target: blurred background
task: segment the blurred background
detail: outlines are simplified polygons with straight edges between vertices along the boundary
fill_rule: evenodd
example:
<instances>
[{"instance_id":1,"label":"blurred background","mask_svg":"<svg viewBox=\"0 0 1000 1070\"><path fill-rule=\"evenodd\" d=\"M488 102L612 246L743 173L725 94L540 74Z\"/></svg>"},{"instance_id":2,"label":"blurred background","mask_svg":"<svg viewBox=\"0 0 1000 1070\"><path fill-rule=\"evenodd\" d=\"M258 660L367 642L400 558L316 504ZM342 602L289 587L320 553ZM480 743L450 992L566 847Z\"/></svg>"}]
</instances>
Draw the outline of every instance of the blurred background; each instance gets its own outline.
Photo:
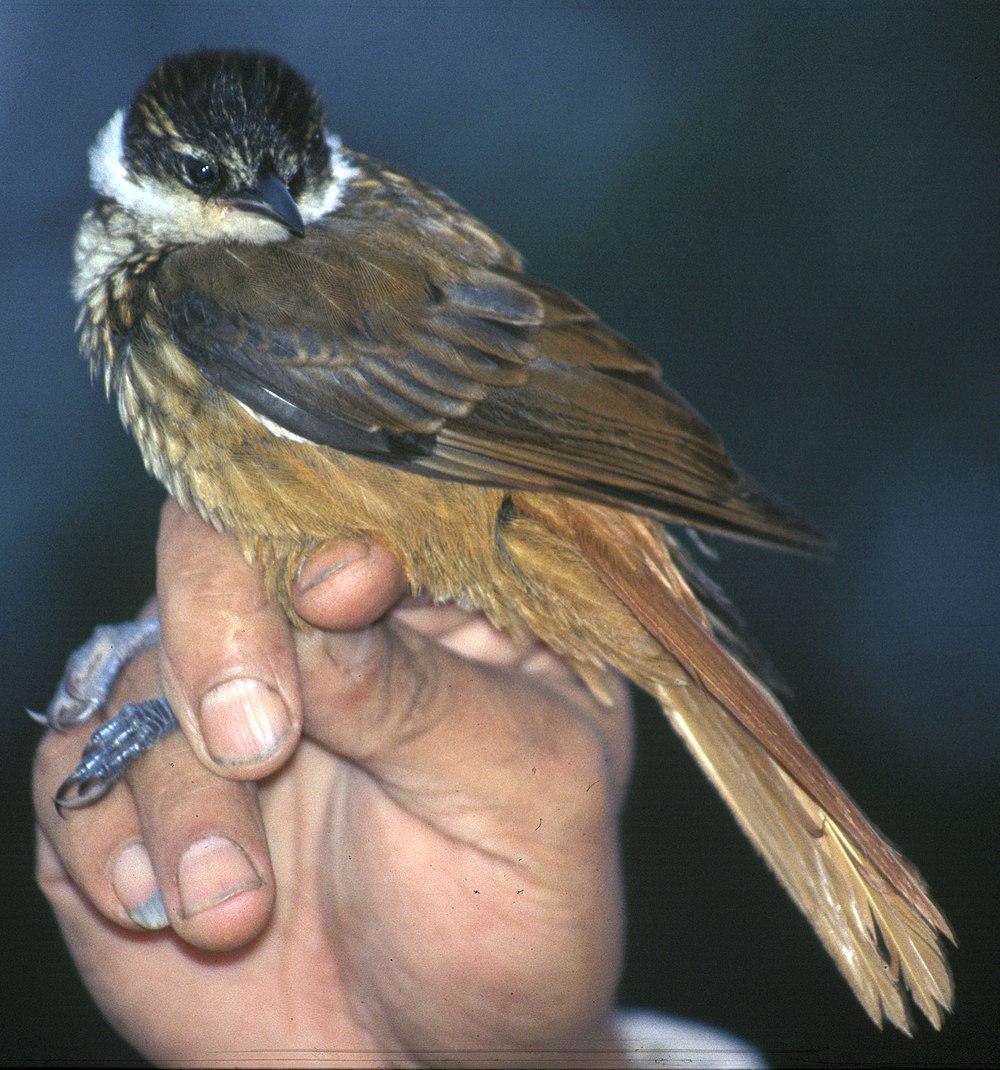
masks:
<instances>
[{"instance_id":1,"label":"blurred background","mask_svg":"<svg viewBox=\"0 0 1000 1070\"><path fill-rule=\"evenodd\" d=\"M662 361L667 377L726 438L738 462L836 538L840 550L825 563L721 543L717 573L793 687L796 722L871 816L917 862L956 929L957 1011L939 1036L922 1023L913 1041L872 1027L797 914L650 705L641 702L639 762L624 824L630 935L620 1000L709 1021L750 1039L778 1065L987 1065L997 1063L998 925L997 525L997 50L1000 21L995 3L452 3L7 3L0 4L0 179L0 278L4 389L0 393L0 525L4 838L0 1063L127 1065L136 1061L86 997L33 880L28 774L37 733L21 710L46 704L66 657L97 622L129 617L152 588L154 538L160 495L77 356L67 279L74 226L89 201L85 153L94 134L164 53L206 44L275 50L317 82L343 140L443 188L510 239L535 273L573 292Z\"/></svg>"}]
</instances>

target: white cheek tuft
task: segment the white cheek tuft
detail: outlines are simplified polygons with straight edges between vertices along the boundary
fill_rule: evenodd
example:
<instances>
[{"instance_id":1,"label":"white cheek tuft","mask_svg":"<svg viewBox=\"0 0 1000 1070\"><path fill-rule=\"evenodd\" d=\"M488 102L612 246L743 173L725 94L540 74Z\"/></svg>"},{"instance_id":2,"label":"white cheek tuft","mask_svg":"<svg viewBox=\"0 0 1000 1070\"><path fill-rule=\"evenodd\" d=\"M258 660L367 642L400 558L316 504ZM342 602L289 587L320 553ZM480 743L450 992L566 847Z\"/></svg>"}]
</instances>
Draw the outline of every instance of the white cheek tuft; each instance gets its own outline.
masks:
<instances>
[{"instance_id":1,"label":"white cheek tuft","mask_svg":"<svg viewBox=\"0 0 1000 1070\"><path fill-rule=\"evenodd\" d=\"M259 243L288 239L287 231L281 224L263 217L206 204L195 194L160 182L150 177L136 178L130 172L126 163L124 149L125 112L120 108L101 129L90 150L90 181L96 193L115 201L141 223L143 229L163 240L183 242L196 241L231 240ZM318 190L299 197L299 208L305 223L311 223L336 210L342 204L345 186L359 173L345 158L340 139L327 132L330 179Z\"/></svg>"},{"instance_id":2,"label":"white cheek tuft","mask_svg":"<svg viewBox=\"0 0 1000 1070\"><path fill-rule=\"evenodd\" d=\"M99 193L117 199L116 192L121 190L129 182L124 167L123 152L124 110L119 108L98 134L89 152L90 176L91 186Z\"/></svg>"},{"instance_id":3,"label":"white cheek tuft","mask_svg":"<svg viewBox=\"0 0 1000 1070\"><path fill-rule=\"evenodd\" d=\"M100 131L89 153L91 183L96 192L115 201L123 207L141 216L157 215L170 207L170 194L154 183L146 184L138 182L129 175L124 158L124 134L125 112L119 108Z\"/></svg>"},{"instance_id":4,"label":"white cheek tuft","mask_svg":"<svg viewBox=\"0 0 1000 1070\"><path fill-rule=\"evenodd\" d=\"M100 131L90 151L90 179L96 192L115 201L138 223L140 229L146 236L165 243L176 242L182 244L201 241L230 240L261 243L288 238L286 229L275 221L206 202L194 192L147 177L136 178L129 172L124 153L124 111L118 110Z\"/></svg>"},{"instance_id":5,"label":"white cheek tuft","mask_svg":"<svg viewBox=\"0 0 1000 1070\"><path fill-rule=\"evenodd\" d=\"M299 207L305 223L313 222L336 210L342 204L345 186L358 175L358 169L348 163L342 150L342 142L338 136L327 131L325 138L330 153L329 158L330 179L323 188L315 193L302 196L299 201Z\"/></svg>"}]
</instances>

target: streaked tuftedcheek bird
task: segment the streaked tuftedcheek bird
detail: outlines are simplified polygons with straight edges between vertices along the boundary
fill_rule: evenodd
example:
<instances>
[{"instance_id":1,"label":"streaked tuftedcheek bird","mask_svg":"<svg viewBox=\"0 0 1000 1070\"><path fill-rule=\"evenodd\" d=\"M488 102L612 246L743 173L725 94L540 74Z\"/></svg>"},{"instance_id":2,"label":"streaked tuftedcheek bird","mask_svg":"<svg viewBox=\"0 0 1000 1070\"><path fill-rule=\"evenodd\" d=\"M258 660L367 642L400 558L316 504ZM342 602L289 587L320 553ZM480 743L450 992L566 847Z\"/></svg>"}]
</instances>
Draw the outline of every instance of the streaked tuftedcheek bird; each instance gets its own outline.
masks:
<instances>
[{"instance_id":1,"label":"streaked tuftedcheek bird","mask_svg":"<svg viewBox=\"0 0 1000 1070\"><path fill-rule=\"evenodd\" d=\"M180 503L235 536L296 624L290 593L302 561L327 539L379 539L399 557L413 590L479 610L508 634L537 637L571 663L598 700L608 700L607 673L621 672L652 695L819 936L871 1017L909 1028L906 989L935 1027L952 1001L952 984L938 934L952 935L915 869L880 835L805 744L766 683L766 663L676 532L689 526L796 550L822 549L824 538L742 476L699 415L661 380L658 365L571 297L529 276L514 249L441 193L344 147L326 132L321 104L313 88L278 58L250 53L203 52L166 59L99 135L90 157L97 202L84 217L77 240L75 284L83 348L139 444L145 463ZM91 801L110 785L128 760L175 723L164 700L129 708L100 729L60 796L62 805ZM103 633L80 655L48 717L54 725L80 719L99 705L108 679L154 627Z\"/></svg>"}]
</instances>

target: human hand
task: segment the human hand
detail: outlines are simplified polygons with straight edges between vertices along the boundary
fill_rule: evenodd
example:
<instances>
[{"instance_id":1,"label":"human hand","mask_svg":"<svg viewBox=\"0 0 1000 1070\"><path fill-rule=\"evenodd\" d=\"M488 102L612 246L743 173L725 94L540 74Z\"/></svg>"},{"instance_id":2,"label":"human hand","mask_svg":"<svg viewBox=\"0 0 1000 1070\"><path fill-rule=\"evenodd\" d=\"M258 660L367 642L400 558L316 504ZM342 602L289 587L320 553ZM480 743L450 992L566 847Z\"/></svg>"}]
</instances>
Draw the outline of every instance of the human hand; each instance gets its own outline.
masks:
<instances>
[{"instance_id":1,"label":"human hand","mask_svg":"<svg viewBox=\"0 0 1000 1070\"><path fill-rule=\"evenodd\" d=\"M168 502L161 527L158 592L163 646L136 659L121 678L108 710L165 691L183 727L133 766L127 780L97 806L59 818L50 798L78 756L87 728L45 735L34 775L39 847L38 876L87 985L112 1024L147 1057L162 1063L269 1065L297 1054L327 1065L609 1065L609 1015L623 947L616 822L630 764L631 720L624 685L611 709L599 707L562 663L544 649L519 647L476 616L452 607L425 607L405 599L399 566L380 546L330 545L304 568L295 608L321 631L294 634L230 539ZM198 721L203 698L220 681L232 702ZM284 710L284 728L267 732L267 709ZM171 926L147 932L132 918ZM253 692L237 679L255 679L266 688ZM309 580L340 564L314 587Z\"/></svg>"}]
</instances>

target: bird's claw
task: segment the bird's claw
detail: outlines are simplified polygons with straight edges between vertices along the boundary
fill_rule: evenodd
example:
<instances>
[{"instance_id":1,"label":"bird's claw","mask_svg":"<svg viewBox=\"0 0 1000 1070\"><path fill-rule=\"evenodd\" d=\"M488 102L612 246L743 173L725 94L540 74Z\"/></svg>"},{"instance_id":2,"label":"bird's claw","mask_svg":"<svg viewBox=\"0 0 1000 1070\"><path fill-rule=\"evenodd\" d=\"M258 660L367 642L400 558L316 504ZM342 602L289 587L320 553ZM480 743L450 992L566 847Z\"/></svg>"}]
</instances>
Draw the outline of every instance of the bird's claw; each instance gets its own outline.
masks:
<instances>
[{"instance_id":1,"label":"bird's claw","mask_svg":"<svg viewBox=\"0 0 1000 1070\"><path fill-rule=\"evenodd\" d=\"M119 675L130 660L143 650L159 642L160 630L158 618L151 618L97 627L88 641L71 655L55 694L44 713L27 711L33 719L57 731L64 731L89 719L104 707ZM178 725L165 698L124 706L113 718L96 729L83 750L79 764L56 792L53 800L59 812L85 807L104 797L124 774L131 762Z\"/></svg>"},{"instance_id":2,"label":"bird's claw","mask_svg":"<svg viewBox=\"0 0 1000 1070\"><path fill-rule=\"evenodd\" d=\"M111 790L115 782L101 779L97 777L82 777L78 768L70 777L65 779L53 797L54 805L61 816L65 810L82 809L100 800Z\"/></svg>"},{"instance_id":3,"label":"bird's claw","mask_svg":"<svg viewBox=\"0 0 1000 1070\"><path fill-rule=\"evenodd\" d=\"M78 766L62 784L54 796L54 803L59 812L86 807L104 797L121 778L134 760L150 748L163 736L177 728L178 723L165 697L160 697L124 706L113 718L96 729L83 750Z\"/></svg>"},{"instance_id":4,"label":"bird's claw","mask_svg":"<svg viewBox=\"0 0 1000 1070\"><path fill-rule=\"evenodd\" d=\"M104 625L97 627L88 641L71 655L55 694L44 714L27 711L32 718L60 732L81 723L97 713L106 703L118 676L127 663L141 651L159 641L159 620L154 617L115 625Z\"/></svg>"}]
</instances>

